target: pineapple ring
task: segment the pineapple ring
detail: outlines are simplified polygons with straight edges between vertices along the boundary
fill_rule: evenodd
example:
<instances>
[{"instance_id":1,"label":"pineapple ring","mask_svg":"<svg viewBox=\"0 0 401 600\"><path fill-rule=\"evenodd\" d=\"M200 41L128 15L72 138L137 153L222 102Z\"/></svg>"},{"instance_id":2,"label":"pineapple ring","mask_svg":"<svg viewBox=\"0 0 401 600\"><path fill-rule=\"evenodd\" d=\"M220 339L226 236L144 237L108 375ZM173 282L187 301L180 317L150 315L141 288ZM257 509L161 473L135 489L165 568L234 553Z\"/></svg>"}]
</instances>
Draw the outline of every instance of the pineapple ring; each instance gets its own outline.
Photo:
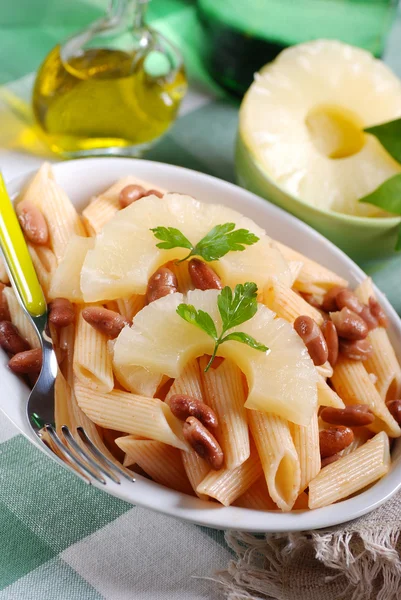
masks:
<instances>
[{"instance_id":1,"label":"pineapple ring","mask_svg":"<svg viewBox=\"0 0 401 600\"><path fill-rule=\"evenodd\" d=\"M270 353L261 352L235 341L226 342L219 347L218 355L232 359L244 373L248 381L249 394L245 407L273 413L300 425L308 425L317 405L317 371L302 340L287 321L275 317L275 313L260 303L257 312L253 318L232 330L245 332L270 348ZM209 313L216 325L217 331L221 331L221 320L217 305L218 290L194 290L184 296L180 293L171 294L149 304L136 315L132 326L124 328L115 342L113 364L117 378L122 371L126 376L131 368L130 391L138 393L135 380L135 370L139 366L149 370L153 374L163 374L174 378L179 376L188 361L199 356L212 353L214 342L205 332L183 320L175 311L181 302L186 302Z\"/></svg>"},{"instance_id":2,"label":"pineapple ring","mask_svg":"<svg viewBox=\"0 0 401 600\"><path fill-rule=\"evenodd\" d=\"M334 40L315 40L286 49L272 62L265 66L256 76L241 105L239 132L241 140L250 154L269 179L290 195L322 209L364 216L387 215L373 205L358 203L358 199L372 192L385 181L401 171L401 167L381 145L374 136L363 132L364 128L401 117L401 81L385 64L364 50Z\"/></svg>"},{"instance_id":3,"label":"pineapple ring","mask_svg":"<svg viewBox=\"0 0 401 600\"><path fill-rule=\"evenodd\" d=\"M244 228L256 234L260 239L256 244L247 247L244 251L230 252L219 260L210 263L225 285L235 286L236 284L254 281L261 290L272 276L291 286L291 274L287 263L270 238L252 220L229 208L221 205L201 203L189 196L174 193L165 195L162 199L155 196L149 196L138 201L116 214L97 237L94 248L87 253L81 273L81 287L85 303L126 297L134 293L145 294L149 277L161 266L172 260L180 259L188 255L188 250L181 248L166 250L157 248L158 241L150 229L158 226L177 227L194 245L216 225L233 221L238 228Z\"/></svg>"}]
</instances>

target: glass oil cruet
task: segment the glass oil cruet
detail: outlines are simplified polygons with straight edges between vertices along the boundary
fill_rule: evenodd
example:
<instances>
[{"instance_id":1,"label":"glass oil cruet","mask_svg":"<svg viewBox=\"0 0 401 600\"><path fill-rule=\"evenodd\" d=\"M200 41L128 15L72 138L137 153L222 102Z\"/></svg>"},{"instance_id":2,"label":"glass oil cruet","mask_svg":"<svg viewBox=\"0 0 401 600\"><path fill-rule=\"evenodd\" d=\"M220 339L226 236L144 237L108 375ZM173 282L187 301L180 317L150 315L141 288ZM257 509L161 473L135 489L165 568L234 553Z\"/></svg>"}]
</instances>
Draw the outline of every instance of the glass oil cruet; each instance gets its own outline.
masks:
<instances>
[{"instance_id":1,"label":"glass oil cruet","mask_svg":"<svg viewBox=\"0 0 401 600\"><path fill-rule=\"evenodd\" d=\"M33 96L33 107L36 120L49 145L53 151L67 158L102 155L138 156L149 147L167 130L174 120L187 87L182 57L177 49L163 36L145 24L144 17L148 0L112 0L107 15L52 50L43 63L37 75Z\"/></svg>"}]
</instances>

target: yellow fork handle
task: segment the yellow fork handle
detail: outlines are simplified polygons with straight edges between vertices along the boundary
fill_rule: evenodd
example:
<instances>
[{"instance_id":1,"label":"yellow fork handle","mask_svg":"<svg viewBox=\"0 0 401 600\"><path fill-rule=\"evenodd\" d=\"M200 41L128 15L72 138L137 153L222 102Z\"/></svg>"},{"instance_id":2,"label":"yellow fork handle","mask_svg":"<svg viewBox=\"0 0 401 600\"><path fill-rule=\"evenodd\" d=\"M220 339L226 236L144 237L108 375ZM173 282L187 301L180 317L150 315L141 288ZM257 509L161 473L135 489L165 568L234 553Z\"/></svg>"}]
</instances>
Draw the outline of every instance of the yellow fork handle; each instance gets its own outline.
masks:
<instances>
[{"instance_id":1,"label":"yellow fork handle","mask_svg":"<svg viewBox=\"0 0 401 600\"><path fill-rule=\"evenodd\" d=\"M7 192L2 174L0 172L0 246L10 272L11 278L27 311L34 317L40 316L44 314L46 310L46 302L40 285L21 229L11 201Z\"/></svg>"}]
</instances>

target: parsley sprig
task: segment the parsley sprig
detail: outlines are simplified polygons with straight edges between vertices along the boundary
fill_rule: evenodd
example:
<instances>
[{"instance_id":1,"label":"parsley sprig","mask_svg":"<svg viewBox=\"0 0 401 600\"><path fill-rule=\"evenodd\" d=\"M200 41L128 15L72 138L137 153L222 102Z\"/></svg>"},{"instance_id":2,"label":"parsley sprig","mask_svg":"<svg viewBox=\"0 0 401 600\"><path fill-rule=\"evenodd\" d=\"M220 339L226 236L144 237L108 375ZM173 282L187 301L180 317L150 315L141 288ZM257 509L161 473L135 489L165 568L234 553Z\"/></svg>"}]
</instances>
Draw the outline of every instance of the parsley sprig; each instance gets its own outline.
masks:
<instances>
[{"instance_id":1,"label":"parsley sprig","mask_svg":"<svg viewBox=\"0 0 401 600\"><path fill-rule=\"evenodd\" d=\"M268 352L269 348L263 344L259 343L251 336L243 332L236 332L226 333L231 329L251 319L257 313L257 285L251 281L243 285L241 284L235 285L234 296L230 287L225 286L218 296L217 300L218 308L222 321L222 331L218 334L214 321L208 313L202 310L197 310L193 305L181 303L177 308L177 314L189 323L199 328L205 332L214 340L215 344L212 355L204 371L208 371L213 362L220 345L227 341L235 341L246 344L252 348L264 352Z\"/></svg>"},{"instance_id":2,"label":"parsley sprig","mask_svg":"<svg viewBox=\"0 0 401 600\"><path fill-rule=\"evenodd\" d=\"M159 248L165 249L184 248L190 250L189 255L177 262L182 262L193 256L199 256L208 262L214 261L219 259L231 251L244 251L245 247L256 243L259 239L256 235L245 229L239 229L235 230L235 223L224 223L226 224L217 225L194 246L183 234L180 230L172 227L165 227L161 226L151 229L157 239L162 241L155 245Z\"/></svg>"}]
</instances>

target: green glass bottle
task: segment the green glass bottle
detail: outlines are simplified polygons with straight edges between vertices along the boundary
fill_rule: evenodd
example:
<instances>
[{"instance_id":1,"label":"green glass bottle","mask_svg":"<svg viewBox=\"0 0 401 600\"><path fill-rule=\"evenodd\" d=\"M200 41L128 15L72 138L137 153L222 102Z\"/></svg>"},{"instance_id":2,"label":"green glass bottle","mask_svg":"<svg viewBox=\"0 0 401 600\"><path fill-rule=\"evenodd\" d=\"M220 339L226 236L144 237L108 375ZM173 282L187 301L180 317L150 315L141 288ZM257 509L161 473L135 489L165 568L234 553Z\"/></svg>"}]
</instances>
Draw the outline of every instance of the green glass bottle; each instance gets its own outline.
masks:
<instances>
[{"instance_id":1,"label":"green glass bottle","mask_svg":"<svg viewBox=\"0 0 401 600\"><path fill-rule=\"evenodd\" d=\"M336 39L363 48L380 57L383 51L387 36L396 12L398 0L198 0L198 13L207 38L205 45L210 72L219 83L232 92L242 95L252 82L254 72L273 59L285 47L319 38Z\"/></svg>"}]
</instances>

